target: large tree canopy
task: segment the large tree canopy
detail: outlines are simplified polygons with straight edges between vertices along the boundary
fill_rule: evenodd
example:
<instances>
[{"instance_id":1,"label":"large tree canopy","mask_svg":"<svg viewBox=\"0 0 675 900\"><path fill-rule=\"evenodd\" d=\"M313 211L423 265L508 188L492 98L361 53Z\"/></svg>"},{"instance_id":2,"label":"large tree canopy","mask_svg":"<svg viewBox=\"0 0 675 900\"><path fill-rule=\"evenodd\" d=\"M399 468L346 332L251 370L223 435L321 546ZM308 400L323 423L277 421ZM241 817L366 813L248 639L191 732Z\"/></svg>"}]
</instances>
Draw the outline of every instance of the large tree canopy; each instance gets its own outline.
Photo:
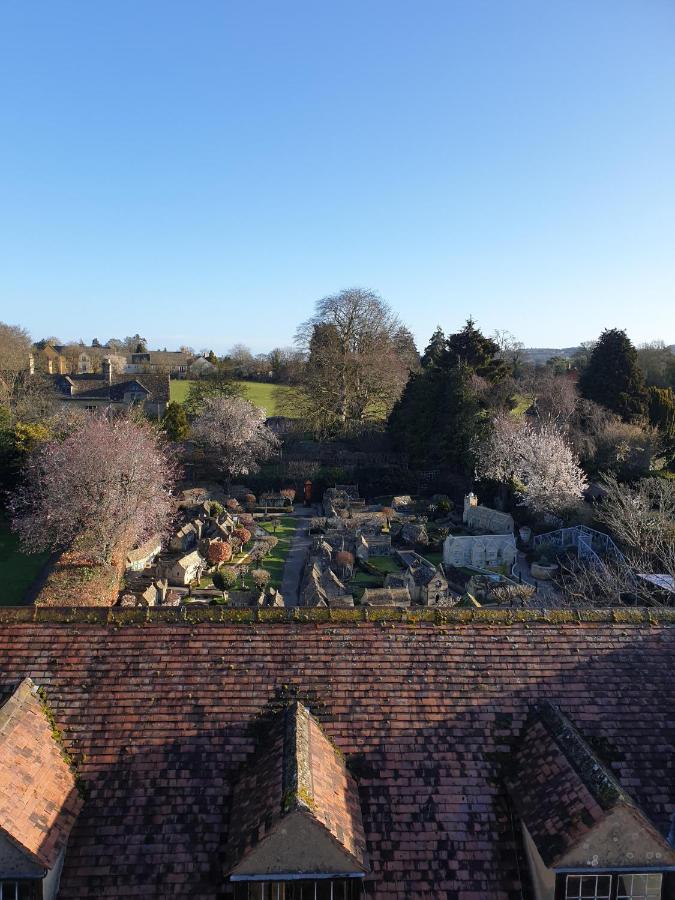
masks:
<instances>
[{"instance_id":1,"label":"large tree canopy","mask_svg":"<svg viewBox=\"0 0 675 900\"><path fill-rule=\"evenodd\" d=\"M265 424L265 415L262 409L239 397L222 395L207 398L199 415L192 425L192 437L212 453L218 466L228 481L237 475L244 475L257 471L259 463L276 453L279 445L278 439Z\"/></svg>"},{"instance_id":2,"label":"large tree canopy","mask_svg":"<svg viewBox=\"0 0 675 900\"><path fill-rule=\"evenodd\" d=\"M554 425L547 424L536 426L529 422L517 420L508 415L501 415L495 422L490 438L478 447L477 476L511 485L523 504L538 512L559 512L571 507L580 501L587 484L586 478L568 442L561 431Z\"/></svg>"},{"instance_id":3,"label":"large tree canopy","mask_svg":"<svg viewBox=\"0 0 675 900\"><path fill-rule=\"evenodd\" d=\"M325 437L348 433L370 422L385 418L400 395L411 371L418 367L419 361L412 336L385 302L372 291L355 288L322 299L317 303L315 314L298 328L296 341L308 356L299 392L299 405L302 416L316 434Z\"/></svg>"},{"instance_id":4,"label":"large tree canopy","mask_svg":"<svg viewBox=\"0 0 675 900\"><path fill-rule=\"evenodd\" d=\"M592 351L589 361L580 378L579 386L583 396L600 404L618 415L627 422L642 418L646 411L647 397L642 373L639 366L637 352L624 330L610 329L604 331Z\"/></svg>"},{"instance_id":5,"label":"large tree canopy","mask_svg":"<svg viewBox=\"0 0 675 900\"><path fill-rule=\"evenodd\" d=\"M470 475L474 466L474 449L478 440L485 436L489 423L486 411L488 395L495 394L494 385L502 381L509 368L501 358L498 344L482 334L470 319L462 330L446 338L440 328L436 329L423 355L421 371L411 376L389 419L389 433L395 446L408 454L413 465L429 465L452 469Z\"/></svg>"},{"instance_id":6,"label":"large tree canopy","mask_svg":"<svg viewBox=\"0 0 675 900\"><path fill-rule=\"evenodd\" d=\"M125 547L166 527L172 508L171 494L175 477L175 468L150 425L120 416L110 420L103 414L73 419L66 433L35 450L26 463L22 485L12 496L13 526L19 533L24 547L29 552L47 549L68 549L77 538L86 538L87 547L104 561L109 561L113 550L121 544Z\"/></svg>"}]
</instances>

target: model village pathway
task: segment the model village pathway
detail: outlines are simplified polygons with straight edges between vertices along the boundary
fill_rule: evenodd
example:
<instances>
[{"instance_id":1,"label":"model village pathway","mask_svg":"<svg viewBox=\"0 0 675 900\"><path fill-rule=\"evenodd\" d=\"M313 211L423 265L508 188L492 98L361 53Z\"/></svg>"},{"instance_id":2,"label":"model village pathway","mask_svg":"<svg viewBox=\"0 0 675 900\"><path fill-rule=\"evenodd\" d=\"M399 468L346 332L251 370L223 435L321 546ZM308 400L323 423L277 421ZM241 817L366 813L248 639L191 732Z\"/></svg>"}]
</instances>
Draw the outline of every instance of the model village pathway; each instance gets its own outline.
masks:
<instances>
[{"instance_id":1,"label":"model village pathway","mask_svg":"<svg viewBox=\"0 0 675 900\"><path fill-rule=\"evenodd\" d=\"M299 605L299 588L305 564L311 544L311 538L309 534L310 519L318 513L314 507L295 506L294 515L297 520L297 527L294 533L288 555L285 562L280 590L286 606L290 607Z\"/></svg>"}]
</instances>

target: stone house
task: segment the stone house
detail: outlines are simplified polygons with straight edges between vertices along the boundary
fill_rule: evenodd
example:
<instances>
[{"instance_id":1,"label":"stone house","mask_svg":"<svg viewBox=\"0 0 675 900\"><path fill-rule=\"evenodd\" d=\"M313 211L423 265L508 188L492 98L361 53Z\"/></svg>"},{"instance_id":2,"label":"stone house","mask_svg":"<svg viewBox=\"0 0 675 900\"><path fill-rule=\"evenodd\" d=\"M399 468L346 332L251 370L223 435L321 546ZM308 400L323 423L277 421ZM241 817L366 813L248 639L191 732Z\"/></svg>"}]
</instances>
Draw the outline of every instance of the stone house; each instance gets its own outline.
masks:
<instances>
[{"instance_id":1,"label":"stone house","mask_svg":"<svg viewBox=\"0 0 675 900\"><path fill-rule=\"evenodd\" d=\"M104 359L102 373L96 374L54 375L54 386L62 402L92 410L101 408L126 409L135 405L142 405L146 414L157 419L164 415L169 401L170 389L168 376L148 375L131 378L125 375L114 375L110 359Z\"/></svg>"},{"instance_id":2,"label":"stone house","mask_svg":"<svg viewBox=\"0 0 675 900\"><path fill-rule=\"evenodd\" d=\"M200 578L203 572L206 567L206 563L199 553L195 550L169 563L166 569L166 575L168 582L172 585L185 586Z\"/></svg>"},{"instance_id":3,"label":"stone house","mask_svg":"<svg viewBox=\"0 0 675 900\"><path fill-rule=\"evenodd\" d=\"M182 377L186 377L191 362L193 358L191 354L183 351L144 351L131 354L131 358L125 370L130 373L150 373L172 375Z\"/></svg>"},{"instance_id":4,"label":"stone house","mask_svg":"<svg viewBox=\"0 0 675 900\"><path fill-rule=\"evenodd\" d=\"M386 586L382 588L366 588L363 593L361 600L362 606L404 608L409 608L411 605L411 597L407 587L402 587Z\"/></svg>"},{"instance_id":5,"label":"stone house","mask_svg":"<svg viewBox=\"0 0 675 900\"><path fill-rule=\"evenodd\" d=\"M404 572L403 578L411 597L415 602L429 606L446 603L451 597L448 582L441 566L435 566L418 554L414 554L415 558ZM413 556L409 552L406 557Z\"/></svg>"},{"instance_id":6,"label":"stone house","mask_svg":"<svg viewBox=\"0 0 675 900\"><path fill-rule=\"evenodd\" d=\"M202 536L203 526L202 520L196 519L183 525L171 538L169 544L169 549L174 552L185 552L195 547Z\"/></svg>"},{"instance_id":7,"label":"stone house","mask_svg":"<svg viewBox=\"0 0 675 900\"><path fill-rule=\"evenodd\" d=\"M51 344L45 344L43 345L35 345L32 350L29 360L29 368L31 373L35 371L43 372L49 375L65 375L69 370L68 360Z\"/></svg>"},{"instance_id":8,"label":"stone house","mask_svg":"<svg viewBox=\"0 0 675 900\"><path fill-rule=\"evenodd\" d=\"M161 553L162 545L161 535L154 534L138 547L128 552L126 556L126 569L130 571L141 571L152 562Z\"/></svg>"},{"instance_id":9,"label":"stone house","mask_svg":"<svg viewBox=\"0 0 675 900\"><path fill-rule=\"evenodd\" d=\"M311 557L306 565L299 593L301 606L312 607L317 606L348 605L353 606L353 597L348 593L344 584L332 570L324 558L318 556Z\"/></svg>"},{"instance_id":10,"label":"stone house","mask_svg":"<svg viewBox=\"0 0 675 900\"><path fill-rule=\"evenodd\" d=\"M464 497L463 516L463 523L469 528L473 530L496 534L512 534L514 530L514 520L510 514L483 506L478 504L478 497L472 492Z\"/></svg>"},{"instance_id":11,"label":"stone house","mask_svg":"<svg viewBox=\"0 0 675 900\"><path fill-rule=\"evenodd\" d=\"M452 566L456 567L469 566L477 568L497 569L505 567L510 569L516 558L517 552L516 541L513 534L462 536L450 535L445 539L443 547L443 561L446 566Z\"/></svg>"}]
</instances>

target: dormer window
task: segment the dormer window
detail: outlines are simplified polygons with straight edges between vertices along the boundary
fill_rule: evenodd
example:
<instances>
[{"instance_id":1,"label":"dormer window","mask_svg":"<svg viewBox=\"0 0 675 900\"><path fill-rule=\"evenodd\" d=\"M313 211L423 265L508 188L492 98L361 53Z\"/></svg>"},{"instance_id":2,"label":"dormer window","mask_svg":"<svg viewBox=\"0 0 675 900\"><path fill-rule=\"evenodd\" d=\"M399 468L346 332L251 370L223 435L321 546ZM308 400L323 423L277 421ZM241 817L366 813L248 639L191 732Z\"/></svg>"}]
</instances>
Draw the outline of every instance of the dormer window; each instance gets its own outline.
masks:
<instances>
[{"instance_id":1,"label":"dormer window","mask_svg":"<svg viewBox=\"0 0 675 900\"><path fill-rule=\"evenodd\" d=\"M564 900L661 900L663 877L661 873L619 873L613 874L592 875L584 874L559 876L560 880L564 879Z\"/></svg>"},{"instance_id":2,"label":"dormer window","mask_svg":"<svg viewBox=\"0 0 675 900\"><path fill-rule=\"evenodd\" d=\"M663 873L675 866L675 852L590 748L570 721L556 707L544 702L528 722L513 756L514 770L508 778L509 793L520 819L525 849L536 900L663 900Z\"/></svg>"},{"instance_id":3,"label":"dormer window","mask_svg":"<svg viewBox=\"0 0 675 900\"><path fill-rule=\"evenodd\" d=\"M22 879L20 880L4 880L0 881L0 900L37 900L42 897L41 882L33 880Z\"/></svg>"},{"instance_id":4,"label":"dormer window","mask_svg":"<svg viewBox=\"0 0 675 900\"><path fill-rule=\"evenodd\" d=\"M35 686L27 677L0 708L0 900L53 900L57 895L67 840L82 803L76 788L73 774L53 736L53 727L46 716Z\"/></svg>"},{"instance_id":5,"label":"dormer window","mask_svg":"<svg viewBox=\"0 0 675 900\"><path fill-rule=\"evenodd\" d=\"M360 896L360 884L367 870L364 832L356 784L341 755L324 733L319 723L301 703L294 703L275 715L268 727L264 738L250 762L245 766L233 793L229 837L229 877L235 883L236 900L353 900Z\"/></svg>"},{"instance_id":6,"label":"dormer window","mask_svg":"<svg viewBox=\"0 0 675 900\"><path fill-rule=\"evenodd\" d=\"M307 879L309 880L278 882L249 882L237 884L235 891L235 900L359 900L362 896L360 879Z\"/></svg>"}]
</instances>

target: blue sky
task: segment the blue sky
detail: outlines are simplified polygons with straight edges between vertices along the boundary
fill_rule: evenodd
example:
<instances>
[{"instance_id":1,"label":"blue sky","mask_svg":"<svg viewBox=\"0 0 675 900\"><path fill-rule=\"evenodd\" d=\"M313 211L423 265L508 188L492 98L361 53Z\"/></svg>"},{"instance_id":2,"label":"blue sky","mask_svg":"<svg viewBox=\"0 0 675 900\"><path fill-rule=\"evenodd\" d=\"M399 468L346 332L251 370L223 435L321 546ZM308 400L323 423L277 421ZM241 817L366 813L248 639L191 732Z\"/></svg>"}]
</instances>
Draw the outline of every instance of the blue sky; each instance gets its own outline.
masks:
<instances>
[{"instance_id":1,"label":"blue sky","mask_svg":"<svg viewBox=\"0 0 675 900\"><path fill-rule=\"evenodd\" d=\"M626 327L635 341L659 338L675 343L675 4L670 0L474 0L431 2L261 2L118 0L32 2L5 0L0 5L0 319L27 326L33 335L91 340L140 332L155 346L186 344L223 351L240 340L260 351L288 343L317 298L355 284L379 290L424 345L437 323L452 331L471 313L485 331L506 328L529 346L567 346L596 336L603 327Z\"/></svg>"}]
</instances>

